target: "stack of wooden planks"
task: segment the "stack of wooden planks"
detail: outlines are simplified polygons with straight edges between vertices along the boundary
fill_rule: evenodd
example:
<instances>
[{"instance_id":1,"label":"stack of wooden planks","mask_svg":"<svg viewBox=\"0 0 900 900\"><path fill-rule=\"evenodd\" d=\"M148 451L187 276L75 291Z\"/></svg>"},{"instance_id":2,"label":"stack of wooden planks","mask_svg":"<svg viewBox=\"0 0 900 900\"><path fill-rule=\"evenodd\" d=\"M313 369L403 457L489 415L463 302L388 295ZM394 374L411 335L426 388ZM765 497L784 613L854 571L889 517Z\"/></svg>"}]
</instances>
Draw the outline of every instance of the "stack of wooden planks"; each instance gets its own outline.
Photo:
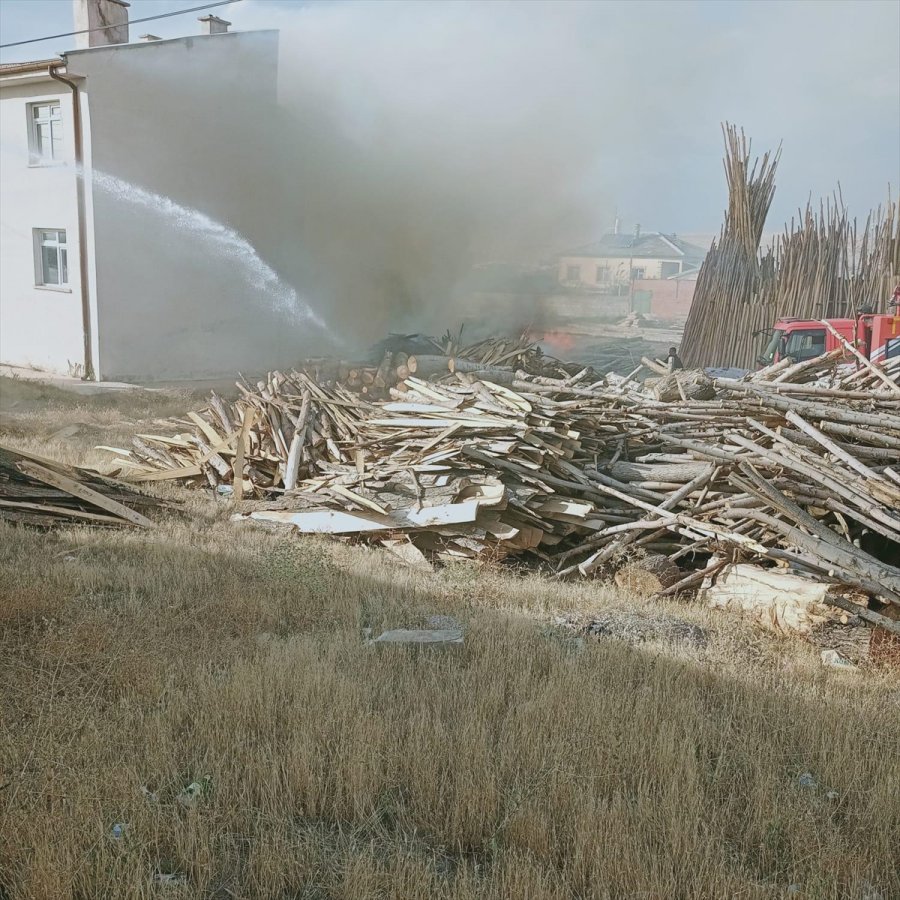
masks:
<instances>
[{"instance_id":1,"label":"stack of wooden planks","mask_svg":"<svg viewBox=\"0 0 900 900\"><path fill-rule=\"evenodd\" d=\"M252 387L244 378L236 383L242 397L230 403L212 391L208 407L198 412L189 412L184 420L172 420L172 426L190 429L173 435L139 434L133 438L131 450L120 450L111 474L134 481L155 483L176 480L206 483L216 489L227 485L236 498L262 496L272 489L292 490L302 480L317 472L322 465L351 463L359 422L374 408L364 399L341 385L321 385L305 372L295 371L287 376L276 371Z\"/></svg>"},{"instance_id":2,"label":"stack of wooden planks","mask_svg":"<svg viewBox=\"0 0 900 900\"><path fill-rule=\"evenodd\" d=\"M473 371L506 367L524 371L531 375L558 376L571 376L582 367L543 353L531 328L515 337L492 337L467 345L462 344L462 327L456 337L452 336L448 330L441 341L443 354L474 365Z\"/></svg>"},{"instance_id":3,"label":"stack of wooden planks","mask_svg":"<svg viewBox=\"0 0 900 900\"><path fill-rule=\"evenodd\" d=\"M741 379L704 379L690 371L680 372L662 393L623 376L598 377L586 369L564 378L518 372L505 384L459 370L429 382L412 375L384 401L368 402L339 385L326 387L302 372L273 373L254 387L240 381L240 397L231 404L214 394L208 407L177 423L188 429L169 436L139 435L115 471L136 482L187 478L254 501L238 514L316 532L407 542L418 554L496 558L528 552L563 577L613 571L642 554L664 557L680 574L663 589L669 595L695 586L728 562L742 560L789 568L841 587L852 611L879 624L884 617L846 597L855 593L900 607L900 408L900 360L878 365L856 358L849 346L811 361L781 363Z\"/></svg>"},{"instance_id":4,"label":"stack of wooden planks","mask_svg":"<svg viewBox=\"0 0 900 900\"><path fill-rule=\"evenodd\" d=\"M71 467L37 456L0 446L0 519L16 523L49 528L63 524L79 524L152 527L154 523L141 512L162 505L158 499L137 492L130 486L95 473Z\"/></svg>"},{"instance_id":5,"label":"stack of wooden planks","mask_svg":"<svg viewBox=\"0 0 900 900\"><path fill-rule=\"evenodd\" d=\"M411 375L426 379L463 371L510 382L515 371L520 369L534 375L567 376L574 374L581 366L561 361L544 353L535 339L526 333L510 338L488 338L468 345L463 343L461 329L455 337L448 332L439 340L422 335L391 335L375 347L370 355L378 358L358 362L326 358L306 359L297 368L325 388L342 388L371 400L386 399L393 390L405 391L404 381Z\"/></svg>"}]
</instances>

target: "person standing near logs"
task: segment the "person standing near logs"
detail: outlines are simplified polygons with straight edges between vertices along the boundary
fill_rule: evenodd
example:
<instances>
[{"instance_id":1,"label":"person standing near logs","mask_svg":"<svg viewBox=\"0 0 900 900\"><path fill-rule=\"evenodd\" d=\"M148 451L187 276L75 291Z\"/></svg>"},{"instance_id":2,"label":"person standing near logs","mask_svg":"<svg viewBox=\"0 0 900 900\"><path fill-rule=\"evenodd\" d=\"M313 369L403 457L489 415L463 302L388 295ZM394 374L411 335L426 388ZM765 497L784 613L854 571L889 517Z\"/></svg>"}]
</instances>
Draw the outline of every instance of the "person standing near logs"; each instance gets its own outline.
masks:
<instances>
[{"instance_id":1,"label":"person standing near logs","mask_svg":"<svg viewBox=\"0 0 900 900\"><path fill-rule=\"evenodd\" d=\"M668 367L668 371L670 374L677 370L680 370L684 368L683 364L677 353L677 350L674 346L669 348L667 361Z\"/></svg>"}]
</instances>

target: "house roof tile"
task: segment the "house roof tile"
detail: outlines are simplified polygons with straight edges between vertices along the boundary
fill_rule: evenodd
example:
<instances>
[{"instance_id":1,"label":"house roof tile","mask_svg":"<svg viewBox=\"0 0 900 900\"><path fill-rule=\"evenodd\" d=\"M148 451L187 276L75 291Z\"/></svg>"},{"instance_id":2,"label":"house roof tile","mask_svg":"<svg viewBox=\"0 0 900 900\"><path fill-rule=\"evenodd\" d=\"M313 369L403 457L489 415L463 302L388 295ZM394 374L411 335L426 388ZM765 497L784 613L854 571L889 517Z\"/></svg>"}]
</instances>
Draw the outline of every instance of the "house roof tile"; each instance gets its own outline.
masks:
<instances>
[{"instance_id":1,"label":"house roof tile","mask_svg":"<svg viewBox=\"0 0 900 900\"><path fill-rule=\"evenodd\" d=\"M61 65L64 61L58 57L55 58L29 61L5 63L0 63L0 76L5 75L28 74L26 73L37 72L47 69L50 65Z\"/></svg>"},{"instance_id":2,"label":"house roof tile","mask_svg":"<svg viewBox=\"0 0 900 900\"><path fill-rule=\"evenodd\" d=\"M637 238L630 234L606 234L598 241L573 249L562 255L569 257L604 258L664 259L683 260L686 264L699 265L705 255L704 249L688 243L673 234L669 235L656 232L641 233Z\"/></svg>"}]
</instances>

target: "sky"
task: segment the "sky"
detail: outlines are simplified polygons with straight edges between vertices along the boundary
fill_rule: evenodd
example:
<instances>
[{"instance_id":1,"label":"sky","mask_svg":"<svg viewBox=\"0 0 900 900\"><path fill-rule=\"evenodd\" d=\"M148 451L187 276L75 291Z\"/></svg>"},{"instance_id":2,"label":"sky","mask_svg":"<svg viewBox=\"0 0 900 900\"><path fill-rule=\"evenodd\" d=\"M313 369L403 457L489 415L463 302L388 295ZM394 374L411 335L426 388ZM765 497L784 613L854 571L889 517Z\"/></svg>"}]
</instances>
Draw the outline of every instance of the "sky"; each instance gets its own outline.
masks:
<instances>
[{"instance_id":1,"label":"sky","mask_svg":"<svg viewBox=\"0 0 900 900\"><path fill-rule=\"evenodd\" d=\"M720 123L726 120L742 126L760 151L784 144L769 230L778 230L807 200L829 195L839 186L852 213L862 216L900 186L900 1L805 0L757 2L737 0L638 0L634 2L495 2L371 0L244 0L236 4L133 26L132 39L148 31L166 38L196 33L198 16L212 13L232 21L234 29L275 28L282 30L281 65L289 96L311 91L341 117L348 136L367 140L422 128L418 144L403 135L408 152L434 153L441 123L455 155L480 154L498 171L505 155L519 169L515 189L528 191L528 165L533 165L533 183L552 182L556 191L579 192L583 213L574 230L589 241L618 213L624 226L681 233L716 232L726 203ZM0 44L73 29L71 0L0 0ZM75 46L71 37L0 51L0 62L47 57ZM131 0L130 19L198 6L204 0Z\"/></svg>"}]
</instances>

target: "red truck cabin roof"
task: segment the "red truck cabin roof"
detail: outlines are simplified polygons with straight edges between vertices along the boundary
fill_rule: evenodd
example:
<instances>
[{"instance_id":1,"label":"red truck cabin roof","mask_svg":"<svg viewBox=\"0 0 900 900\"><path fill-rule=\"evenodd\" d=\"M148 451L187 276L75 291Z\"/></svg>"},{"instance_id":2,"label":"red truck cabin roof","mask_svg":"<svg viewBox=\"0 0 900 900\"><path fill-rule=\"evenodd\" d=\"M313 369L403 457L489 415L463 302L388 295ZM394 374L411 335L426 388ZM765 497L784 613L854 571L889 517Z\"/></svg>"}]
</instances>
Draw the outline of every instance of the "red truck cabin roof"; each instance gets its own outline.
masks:
<instances>
[{"instance_id":1,"label":"red truck cabin roof","mask_svg":"<svg viewBox=\"0 0 900 900\"><path fill-rule=\"evenodd\" d=\"M810 319L792 318L786 317L778 320L775 324L774 328L788 331L800 328L808 329L821 328L825 328L819 320ZM853 329L855 324L855 320L851 318L836 318L827 320L837 330L841 330L845 328Z\"/></svg>"}]
</instances>

